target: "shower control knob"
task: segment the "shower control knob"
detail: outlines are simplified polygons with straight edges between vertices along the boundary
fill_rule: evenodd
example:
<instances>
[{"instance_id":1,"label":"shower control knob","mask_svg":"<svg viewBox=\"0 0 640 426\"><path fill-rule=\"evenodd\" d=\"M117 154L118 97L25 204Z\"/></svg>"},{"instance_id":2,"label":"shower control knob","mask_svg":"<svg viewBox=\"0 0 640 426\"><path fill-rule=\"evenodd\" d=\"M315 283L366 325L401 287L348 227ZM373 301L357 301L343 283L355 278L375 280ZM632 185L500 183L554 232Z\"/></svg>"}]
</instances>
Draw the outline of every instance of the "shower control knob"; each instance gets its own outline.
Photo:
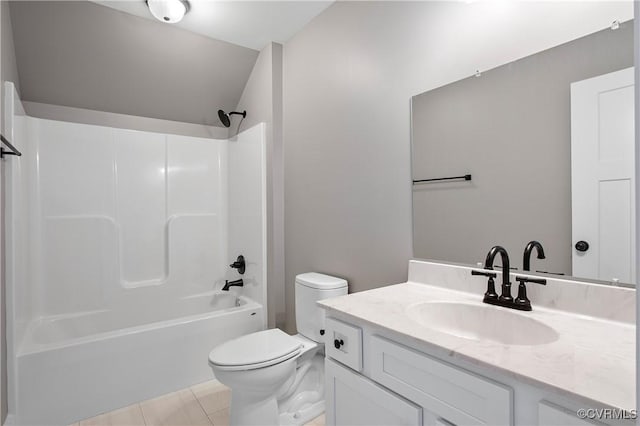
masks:
<instances>
[{"instance_id":1,"label":"shower control knob","mask_svg":"<svg viewBox=\"0 0 640 426\"><path fill-rule=\"evenodd\" d=\"M236 261L231 264L230 265L231 268L237 269L239 274L244 274L246 269L246 267L245 260L243 255L239 255Z\"/></svg>"},{"instance_id":2,"label":"shower control knob","mask_svg":"<svg viewBox=\"0 0 640 426\"><path fill-rule=\"evenodd\" d=\"M589 246L588 242L581 240L582 241L578 241L575 245L575 249L580 252L584 252L588 251L589 247Z\"/></svg>"},{"instance_id":3,"label":"shower control knob","mask_svg":"<svg viewBox=\"0 0 640 426\"><path fill-rule=\"evenodd\" d=\"M336 349L340 349L341 346L344 345L344 341L341 339L335 339L334 342L334 346Z\"/></svg>"}]
</instances>

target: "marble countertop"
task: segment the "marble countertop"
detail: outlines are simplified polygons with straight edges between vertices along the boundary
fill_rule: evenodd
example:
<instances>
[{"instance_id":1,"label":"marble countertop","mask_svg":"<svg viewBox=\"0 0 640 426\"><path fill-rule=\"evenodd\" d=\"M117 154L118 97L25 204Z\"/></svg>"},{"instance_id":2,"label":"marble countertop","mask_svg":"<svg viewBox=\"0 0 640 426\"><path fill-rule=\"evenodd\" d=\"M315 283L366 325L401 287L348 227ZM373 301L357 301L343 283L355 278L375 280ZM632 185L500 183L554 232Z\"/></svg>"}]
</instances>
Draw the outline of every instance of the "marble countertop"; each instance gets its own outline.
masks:
<instances>
[{"instance_id":1,"label":"marble countertop","mask_svg":"<svg viewBox=\"0 0 640 426\"><path fill-rule=\"evenodd\" d=\"M475 294L419 283L408 282L317 302L330 313L334 312L357 321L364 321L372 325L447 350L450 356L468 361L479 366L496 370L538 386L546 387L569 397L577 397L613 408L631 410L636 408L635 393L635 326L631 324L536 306L532 312L510 311L539 321L553 328L559 335L558 339L550 343L535 345L507 345L489 340L471 340L431 329L412 320L406 312L407 307L420 302L439 301L474 303L481 303L482 293ZM506 309L487 305L482 305L492 309Z\"/></svg>"}]
</instances>

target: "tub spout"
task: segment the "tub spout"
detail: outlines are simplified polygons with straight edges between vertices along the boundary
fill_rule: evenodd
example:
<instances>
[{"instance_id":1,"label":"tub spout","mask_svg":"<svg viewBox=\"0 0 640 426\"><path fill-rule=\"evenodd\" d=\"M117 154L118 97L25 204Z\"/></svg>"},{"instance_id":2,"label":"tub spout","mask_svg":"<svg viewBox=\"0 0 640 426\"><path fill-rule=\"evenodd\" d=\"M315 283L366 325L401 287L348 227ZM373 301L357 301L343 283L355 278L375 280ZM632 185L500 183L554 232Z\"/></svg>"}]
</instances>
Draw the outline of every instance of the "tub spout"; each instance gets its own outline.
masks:
<instances>
[{"instance_id":1,"label":"tub spout","mask_svg":"<svg viewBox=\"0 0 640 426\"><path fill-rule=\"evenodd\" d=\"M241 279L237 279L239 280L231 281L225 280L225 284L223 288L222 287L222 291L228 291L230 287L235 286L243 287L243 280Z\"/></svg>"}]
</instances>

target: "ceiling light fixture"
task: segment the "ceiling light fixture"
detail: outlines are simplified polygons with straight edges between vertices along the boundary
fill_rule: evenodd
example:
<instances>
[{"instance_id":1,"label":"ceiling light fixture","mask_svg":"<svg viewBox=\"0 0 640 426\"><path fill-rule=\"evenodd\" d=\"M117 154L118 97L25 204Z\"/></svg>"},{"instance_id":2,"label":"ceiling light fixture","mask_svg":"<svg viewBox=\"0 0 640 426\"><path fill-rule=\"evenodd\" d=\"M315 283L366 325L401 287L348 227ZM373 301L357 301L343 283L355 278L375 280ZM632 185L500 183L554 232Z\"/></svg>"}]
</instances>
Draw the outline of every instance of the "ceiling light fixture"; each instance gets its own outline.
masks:
<instances>
[{"instance_id":1,"label":"ceiling light fixture","mask_svg":"<svg viewBox=\"0 0 640 426\"><path fill-rule=\"evenodd\" d=\"M180 21L189 10L190 6L186 0L147 0L146 2L152 15L159 20L166 23L176 23Z\"/></svg>"}]
</instances>

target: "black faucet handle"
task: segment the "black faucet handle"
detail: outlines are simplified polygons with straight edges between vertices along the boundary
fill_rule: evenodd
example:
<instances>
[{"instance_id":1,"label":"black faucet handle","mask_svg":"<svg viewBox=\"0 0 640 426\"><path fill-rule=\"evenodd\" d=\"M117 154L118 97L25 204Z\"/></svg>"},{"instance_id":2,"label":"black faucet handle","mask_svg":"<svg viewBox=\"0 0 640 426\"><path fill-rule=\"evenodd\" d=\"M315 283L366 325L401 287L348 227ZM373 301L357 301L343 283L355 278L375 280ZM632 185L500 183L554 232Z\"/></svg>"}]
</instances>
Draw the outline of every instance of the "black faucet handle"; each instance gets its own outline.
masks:
<instances>
[{"instance_id":1,"label":"black faucet handle","mask_svg":"<svg viewBox=\"0 0 640 426\"><path fill-rule=\"evenodd\" d=\"M489 278L487 285L487 289L484 295L484 301L486 302L489 300L495 300L499 297L495 290L495 284L494 279L498 275L494 272L472 270L470 274L477 276L483 276Z\"/></svg>"},{"instance_id":2,"label":"black faucet handle","mask_svg":"<svg viewBox=\"0 0 640 426\"><path fill-rule=\"evenodd\" d=\"M490 272L484 271L471 270L471 275L478 276L483 276L491 278L496 278L497 276L498 275L494 272Z\"/></svg>"},{"instance_id":3,"label":"black faucet handle","mask_svg":"<svg viewBox=\"0 0 640 426\"><path fill-rule=\"evenodd\" d=\"M529 311L532 310L530 301L527 296L526 287L525 283L529 282L544 285L546 285L546 280L519 276L516 276L515 280L519 282L518 295L514 302L518 309L525 310Z\"/></svg>"},{"instance_id":4,"label":"black faucet handle","mask_svg":"<svg viewBox=\"0 0 640 426\"><path fill-rule=\"evenodd\" d=\"M244 273L246 269L246 265L245 260L243 255L239 255L236 261L229 265L232 268L237 269L239 274L244 274Z\"/></svg>"},{"instance_id":5,"label":"black faucet handle","mask_svg":"<svg viewBox=\"0 0 640 426\"><path fill-rule=\"evenodd\" d=\"M563 272L554 272L539 270L537 270L534 272L547 274L554 275L567 275Z\"/></svg>"},{"instance_id":6,"label":"black faucet handle","mask_svg":"<svg viewBox=\"0 0 640 426\"><path fill-rule=\"evenodd\" d=\"M528 277L516 276L516 281L518 281L522 286L526 283L534 283L542 285L546 285L546 279L540 279L532 278Z\"/></svg>"}]
</instances>

